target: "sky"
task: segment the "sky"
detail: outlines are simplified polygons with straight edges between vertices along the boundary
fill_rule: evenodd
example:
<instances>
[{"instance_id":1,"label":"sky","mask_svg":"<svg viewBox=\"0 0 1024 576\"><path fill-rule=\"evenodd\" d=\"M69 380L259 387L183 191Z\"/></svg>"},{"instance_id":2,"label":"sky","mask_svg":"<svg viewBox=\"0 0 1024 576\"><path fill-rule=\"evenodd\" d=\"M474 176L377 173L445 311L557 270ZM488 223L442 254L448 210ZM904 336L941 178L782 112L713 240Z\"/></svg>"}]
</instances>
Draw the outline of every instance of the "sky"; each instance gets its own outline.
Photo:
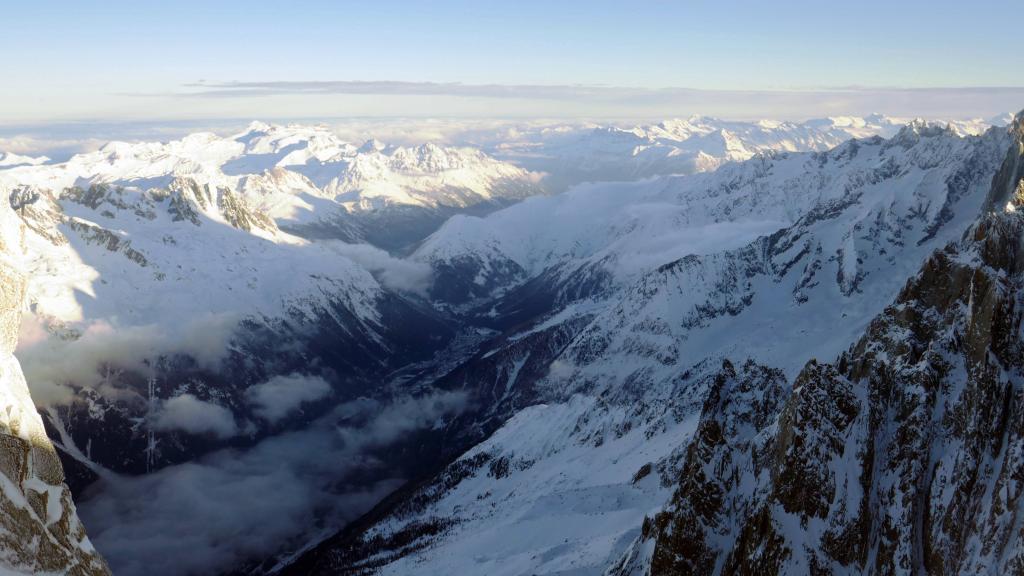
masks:
<instances>
[{"instance_id":1,"label":"sky","mask_svg":"<svg viewBox=\"0 0 1024 576\"><path fill-rule=\"evenodd\" d=\"M1007 42L1018 3L1002 0L960 1L930 0L835 2L807 1L508 1L369 2L317 1L275 2L249 1L5 1L0 49L4 54L0 92L0 127L74 121L175 121L219 118L436 117L661 118L699 113L738 118L769 117L793 119L839 113L864 114L980 116L1018 109L1024 101L1024 86L1018 78L1024 56Z\"/></svg>"}]
</instances>

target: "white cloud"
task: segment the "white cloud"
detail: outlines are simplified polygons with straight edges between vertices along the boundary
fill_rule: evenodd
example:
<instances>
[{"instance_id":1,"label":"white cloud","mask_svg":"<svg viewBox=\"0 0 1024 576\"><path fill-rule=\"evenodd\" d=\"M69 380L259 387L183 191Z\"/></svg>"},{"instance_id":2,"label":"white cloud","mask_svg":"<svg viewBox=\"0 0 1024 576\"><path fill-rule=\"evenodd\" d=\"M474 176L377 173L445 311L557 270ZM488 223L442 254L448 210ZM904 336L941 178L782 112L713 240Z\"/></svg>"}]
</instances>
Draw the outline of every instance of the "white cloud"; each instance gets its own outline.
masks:
<instances>
[{"instance_id":1,"label":"white cloud","mask_svg":"<svg viewBox=\"0 0 1024 576\"><path fill-rule=\"evenodd\" d=\"M6 137L0 137L0 153L4 152L31 156L48 155L67 156L71 154L98 150L105 142L95 138L52 138L27 134L17 134Z\"/></svg>"},{"instance_id":2,"label":"white cloud","mask_svg":"<svg viewBox=\"0 0 1024 576\"><path fill-rule=\"evenodd\" d=\"M253 386L246 390L246 395L249 401L254 405L256 414L271 423L275 423L305 403L323 398L330 394L332 388L324 379L318 376L309 376L296 373L288 375L276 376L265 382Z\"/></svg>"},{"instance_id":3,"label":"white cloud","mask_svg":"<svg viewBox=\"0 0 1024 576\"><path fill-rule=\"evenodd\" d=\"M467 407L468 397L464 392L447 392L424 397L406 397L386 405L382 405L377 401L364 400L344 406L340 410L350 410L354 407L366 414L375 414L371 421L363 425L339 428L338 433L345 441L349 448L370 448L390 444L411 431L435 427L441 417L463 411Z\"/></svg>"},{"instance_id":4,"label":"white cloud","mask_svg":"<svg viewBox=\"0 0 1024 576\"><path fill-rule=\"evenodd\" d=\"M367 244L349 244L338 241L333 241L324 243L336 252L360 265L372 274L384 286L393 290L423 294L430 287L432 280L432 270L428 264L395 258L385 251Z\"/></svg>"},{"instance_id":5,"label":"white cloud","mask_svg":"<svg viewBox=\"0 0 1024 576\"><path fill-rule=\"evenodd\" d=\"M111 390L105 377L107 368L135 371L150 375L152 360L162 355L187 354L205 369L217 369L229 351L228 345L239 318L233 314L207 314L175 326L140 325L124 326L113 320L98 320L83 326L78 337L65 338L49 337L45 324L40 318L29 314L24 317L17 355L22 364L34 399L38 405L45 406L67 403L73 396L68 383L95 388L106 394L126 394L124 390Z\"/></svg>"},{"instance_id":6,"label":"white cloud","mask_svg":"<svg viewBox=\"0 0 1024 576\"><path fill-rule=\"evenodd\" d=\"M556 381L563 380L572 377L577 369L576 365L568 361L560 359L555 359L549 366L547 377Z\"/></svg>"},{"instance_id":7,"label":"white cloud","mask_svg":"<svg viewBox=\"0 0 1024 576\"><path fill-rule=\"evenodd\" d=\"M156 415L153 424L156 430L164 431L179 430L192 434L212 434L222 439L231 437L237 434L238 429L233 416L229 410L219 405L201 400L190 394L182 394L163 402L159 411Z\"/></svg>"}]
</instances>

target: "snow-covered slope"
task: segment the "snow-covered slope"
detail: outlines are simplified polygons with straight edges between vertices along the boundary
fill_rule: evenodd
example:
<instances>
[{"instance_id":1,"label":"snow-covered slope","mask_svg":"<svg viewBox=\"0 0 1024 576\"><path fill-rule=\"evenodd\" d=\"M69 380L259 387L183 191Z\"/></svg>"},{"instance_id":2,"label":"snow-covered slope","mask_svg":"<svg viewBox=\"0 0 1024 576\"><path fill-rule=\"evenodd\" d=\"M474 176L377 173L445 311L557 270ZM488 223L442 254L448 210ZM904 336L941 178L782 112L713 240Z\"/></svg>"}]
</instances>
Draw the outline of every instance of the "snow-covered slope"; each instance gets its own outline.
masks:
<instances>
[{"instance_id":1,"label":"snow-covered slope","mask_svg":"<svg viewBox=\"0 0 1024 576\"><path fill-rule=\"evenodd\" d=\"M916 121L889 141L876 137L849 142L829 152L817 154L765 153L750 161L725 165L716 172L623 184L583 185L561 195L533 198L484 218L458 215L424 243L412 257L436 268L442 281L447 274L474 278L461 292L442 282L434 288L440 298L456 305L504 292L529 279L554 274L558 283L598 276L620 287L644 273L688 255L722 251L742 246L757 237L793 224L806 215L811 207L847 202L859 195L877 211L913 212L915 218L928 222L941 221L939 213L945 206L947 191L937 184L964 156L972 154L975 140L960 138L954 130ZM881 214L881 222L895 216ZM856 262L847 258L847 264L856 268Z\"/></svg>"},{"instance_id":2,"label":"snow-covered slope","mask_svg":"<svg viewBox=\"0 0 1024 576\"><path fill-rule=\"evenodd\" d=\"M828 152L772 154L722 168L711 174L656 180L642 185L589 187L559 197L534 199L477 221L455 218L427 242L416 258L472 273L486 288L462 314L516 318L506 332L435 385L471 391L482 408L467 430L448 430L452 441L474 444L482 428L486 439L457 458L439 474L384 505L360 523L319 546L294 566L293 573L376 573L601 574L611 566L638 565L633 559L650 557L652 528L643 520L663 509L697 450L688 442L712 414L720 414L727 433L742 436L767 426L785 403L784 391L810 358L833 358L855 341L936 249L961 238L983 206L992 181L1013 141L1004 129L966 138L944 127L915 122L890 139L872 138L847 143ZM542 214L582 214L591 226L554 226ZM720 250L700 240L721 229ZM516 271L487 285L493 269ZM702 233L689 240L679 232L691 226ZM756 227L774 222L777 229L766 235ZM540 234L536 251L527 239Z\"/></svg>"},{"instance_id":3,"label":"snow-covered slope","mask_svg":"<svg viewBox=\"0 0 1024 576\"><path fill-rule=\"evenodd\" d=\"M32 306L38 316L66 323L116 318L127 325L156 324L169 328L182 319L181 315L238 314L278 317L316 294L341 296L356 320L367 324L377 320L373 302L383 290L368 271L330 247L335 243L313 243L280 231L273 220L226 189L217 190L180 177L163 188L143 192L98 185L54 191L20 187L16 193L30 196L19 212L31 228L29 243ZM199 300L181 287L190 282L206 287L204 297Z\"/></svg>"}]
</instances>

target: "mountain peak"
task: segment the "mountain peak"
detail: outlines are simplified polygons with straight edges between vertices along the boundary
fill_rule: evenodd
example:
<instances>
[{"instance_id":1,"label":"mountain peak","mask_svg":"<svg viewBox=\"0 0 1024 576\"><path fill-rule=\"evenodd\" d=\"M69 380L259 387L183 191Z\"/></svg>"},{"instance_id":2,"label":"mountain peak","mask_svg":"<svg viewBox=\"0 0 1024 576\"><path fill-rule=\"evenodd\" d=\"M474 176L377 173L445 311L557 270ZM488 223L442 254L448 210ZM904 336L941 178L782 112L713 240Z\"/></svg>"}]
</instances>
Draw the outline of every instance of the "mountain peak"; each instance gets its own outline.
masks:
<instances>
[{"instance_id":1,"label":"mountain peak","mask_svg":"<svg viewBox=\"0 0 1024 576\"><path fill-rule=\"evenodd\" d=\"M985 203L985 210L992 212L1006 211L1015 212L1024 202L1024 192L1021 185L1024 178L1024 130L1024 109L1014 117L1008 130L1011 136L1012 140L1000 169L993 179L990 191Z\"/></svg>"},{"instance_id":2,"label":"mountain peak","mask_svg":"<svg viewBox=\"0 0 1024 576\"><path fill-rule=\"evenodd\" d=\"M901 128L897 133L890 141L894 145L911 146L923 138L929 138L949 134L956 134L954 128L948 123L931 122L921 118L915 118Z\"/></svg>"},{"instance_id":3,"label":"mountain peak","mask_svg":"<svg viewBox=\"0 0 1024 576\"><path fill-rule=\"evenodd\" d=\"M270 124L256 120L250 122L250 123L246 129L246 132L251 133L266 133L270 131L275 127Z\"/></svg>"},{"instance_id":4,"label":"mountain peak","mask_svg":"<svg viewBox=\"0 0 1024 576\"><path fill-rule=\"evenodd\" d=\"M363 145L358 148L358 153L370 153L383 151L386 147L385 144L376 139L372 138L364 142Z\"/></svg>"},{"instance_id":5,"label":"mountain peak","mask_svg":"<svg viewBox=\"0 0 1024 576\"><path fill-rule=\"evenodd\" d=\"M44 164L50 161L50 157L42 156L35 157L9 153L0 152L0 168L8 168L17 166L32 165L32 166Z\"/></svg>"}]
</instances>

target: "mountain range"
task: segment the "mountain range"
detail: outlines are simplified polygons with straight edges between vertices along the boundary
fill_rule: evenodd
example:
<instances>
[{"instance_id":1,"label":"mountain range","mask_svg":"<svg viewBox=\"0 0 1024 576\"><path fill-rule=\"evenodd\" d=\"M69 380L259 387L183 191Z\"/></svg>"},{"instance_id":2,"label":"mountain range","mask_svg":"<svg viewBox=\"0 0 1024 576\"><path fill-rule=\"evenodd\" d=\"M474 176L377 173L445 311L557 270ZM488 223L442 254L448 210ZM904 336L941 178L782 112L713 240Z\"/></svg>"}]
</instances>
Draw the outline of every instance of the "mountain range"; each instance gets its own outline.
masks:
<instances>
[{"instance_id":1,"label":"mountain range","mask_svg":"<svg viewBox=\"0 0 1024 576\"><path fill-rule=\"evenodd\" d=\"M324 127L256 123L230 136L200 133L167 143L113 143L62 162L0 155L0 187L24 235L15 267L27 277L18 353L49 441L66 481L95 544L117 573L441 574L912 573L993 573L1020 569L1017 514L1018 267L1022 121L937 122L872 116L803 122L728 122L699 116L639 127L553 126L476 138L473 146L349 144ZM176 519L166 530L198 553L175 569L165 562L180 551L141 537L159 511L209 499L167 488L187 477L209 494L237 493L241 504L301 494L250 518L274 535L247 547L238 528ZM274 481L258 487L239 468L258 470ZM288 470L282 479L266 471L271 461Z\"/></svg>"}]
</instances>

